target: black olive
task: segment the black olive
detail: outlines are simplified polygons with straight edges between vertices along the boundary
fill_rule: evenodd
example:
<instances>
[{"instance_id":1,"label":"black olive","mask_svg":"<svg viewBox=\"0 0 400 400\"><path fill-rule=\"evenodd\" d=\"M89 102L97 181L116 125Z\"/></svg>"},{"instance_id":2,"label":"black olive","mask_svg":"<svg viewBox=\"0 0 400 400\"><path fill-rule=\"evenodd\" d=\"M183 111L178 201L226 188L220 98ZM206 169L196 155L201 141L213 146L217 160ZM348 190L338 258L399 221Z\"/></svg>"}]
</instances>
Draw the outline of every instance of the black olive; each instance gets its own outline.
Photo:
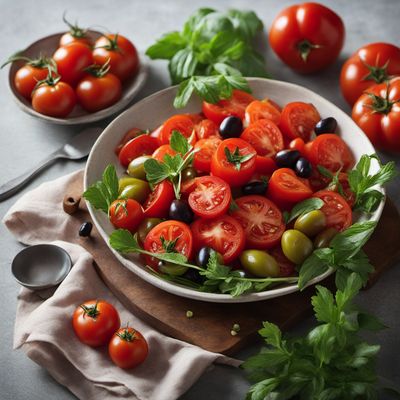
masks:
<instances>
[{"instance_id":1,"label":"black olive","mask_svg":"<svg viewBox=\"0 0 400 400\"><path fill-rule=\"evenodd\" d=\"M242 190L243 195L265 195L268 185L266 181L253 181L243 186L241 190Z\"/></svg>"},{"instance_id":2,"label":"black olive","mask_svg":"<svg viewBox=\"0 0 400 400\"><path fill-rule=\"evenodd\" d=\"M196 283L202 284L204 282L205 278L204 276L200 275L199 271L196 270L192 268L189 268L186 273L182 276L185 278Z\"/></svg>"},{"instance_id":3,"label":"black olive","mask_svg":"<svg viewBox=\"0 0 400 400\"><path fill-rule=\"evenodd\" d=\"M206 246L200 249L196 257L196 262L198 266L205 268L207 268L207 266L211 253L215 252L216 251L211 248Z\"/></svg>"},{"instance_id":4,"label":"black olive","mask_svg":"<svg viewBox=\"0 0 400 400\"><path fill-rule=\"evenodd\" d=\"M92 229L93 226L91 222L85 222L80 226L79 231L79 236L83 237L87 237L90 236Z\"/></svg>"},{"instance_id":5,"label":"black olive","mask_svg":"<svg viewBox=\"0 0 400 400\"><path fill-rule=\"evenodd\" d=\"M235 116L229 116L224 119L221 123L219 128L219 132L224 139L229 138L235 137L239 137L241 134L243 130L243 124L241 119Z\"/></svg>"},{"instance_id":6,"label":"black olive","mask_svg":"<svg viewBox=\"0 0 400 400\"><path fill-rule=\"evenodd\" d=\"M312 167L310 162L305 158L304 157L300 157L297 161L295 167L295 171L296 175L303 178L309 178L312 172Z\"/></svg>"},{"instance_id":7,"label":"black olive","mask_svg":"<svg viewBox=\"0 0 400 400\"><path fill-rule=\"evenodd\" d=\"M176 200L173 200L170 206L169 213L169 218L175 220L181 221L185 223L190 224L193 220L193 213L188 204L184 201L175 199Z\"/></svg>"},{"instance_id":8,"label":"black olive","mask_svg":"<svg viewBox=\"0 0 400 400\"><path fill-rule=\"evenodd\" d=\"M332 117L327 117L329 118L321 119L315 126L314 131L316 135L319 135L325 133L335 133L337 127L337 123L336 119Z\"/></svg>"},{"instance_id":9,"label":"black olive","mask_svg":"<svg viewBox=\"0 0 400 400\"><path fill-rule=\"evenodd\" d=\"M295 165L297 161L300 157L301 155L299 151L297 150L284 150L280 151L276 154L275 159L277 166L281 168L289 168L294 169Z\"/></svg>"}]
</instances>

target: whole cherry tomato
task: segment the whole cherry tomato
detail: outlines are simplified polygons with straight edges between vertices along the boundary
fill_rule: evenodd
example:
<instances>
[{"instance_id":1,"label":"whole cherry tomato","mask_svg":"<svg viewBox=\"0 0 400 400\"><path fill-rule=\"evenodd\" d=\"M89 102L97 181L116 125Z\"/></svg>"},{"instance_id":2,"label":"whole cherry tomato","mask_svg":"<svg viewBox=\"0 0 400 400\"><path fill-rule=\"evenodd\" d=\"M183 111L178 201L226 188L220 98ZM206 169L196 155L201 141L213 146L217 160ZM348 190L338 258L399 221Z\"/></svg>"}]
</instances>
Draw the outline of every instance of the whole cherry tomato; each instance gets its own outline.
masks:
<instances>
[{"instance_id":1,"label":"whole cherry tomato","mask_svg":"<svg viewBox=\"0 0 400 400\"><path fill-rule=\"evenodd\" d=\"M120 327L120 319L117 311L114 306L107 302L102 300L91 300L83 303L74 312L72 320L74 330L80 341L90 346L95 347L101 346L107 344L112 336Z\"/></svg>"},{"instance_id":2,"label":"whole cherry tomato","mask_svg":"<svg viewBox=\"0 0 400 400\"><path fill-rule=\"evenodd\" d=\"M122 81L132 77L136 74L139 67L139 60L137 51L134 45L125 37L119 34L108 34L99 38L95 43L93 54L93 58L96 63L102 65L109 60L110 64L110 72L117 76Z\"/></svg>"},{"instance_id":3,"label":"whole cherry tomato","mask_svg":"<svg viewBox=\"0 0 400 400\"><path fill-rule=\"evenodd\" d=\"M112 224L117 228L122 229L126 229L132 232L136 232L137 228L142 221L144 217L143 210L140 204L136 200L132 199L117 199L110 205L109 212L109 217Z\"/></svg>"},{"instance_id":4,"label":"whole cherry tomato","mask_svg":"<svg viewBox=\"0 0 400 400\"><path fill-rule=\"evenodd\" d=\"M126 369L133 368L144 362L148 354L148 345L145 339L141 333L130 327L124 327L126 328L121 328L113 335L108 348L110 357L114 363L121 368Z\"/></svg>"},{"instance_id":5,"label":"whole cherry tomato","mask_svg":"<svg viewBox=\"0 0 400 400\"><path fill-rule=\"evenodd\" d=\"M141 135L150 133L149 132L149 131L134 127L127 131L124 136L116 147L114 151L117 156L118 156L123 146L128 142L134 138Z\"/></svg>"},{"instance_id":6,"label":"whole cherry tomato","mask_svg":"<svg viewBox=\"0 0 400 400\"><path fill-rule=\"evenodd\" d=\"M93 42L87 33L87 30L82 28L77 25L77 23L73 24L69 22L66 17L64 12L63 20L69 28L69 31L62 35L59 43L60 47L65 46L69 44L74 42L78 42L84 44L88 46L92 46Z\"/></svg>"},{"instance_id":7,"label":"whole cherry tomato","mask_svg":"<svg viewBox=\"0 0 400 400\"><path fill-rule=\"evenodd\" d=\"M164 180L155 186L153 191L150 194L143 206L144 210L144 214L146 218L163 218L167 217L170 206L172 202L175 197L174 191L172 183L168 180Z\"/></svg>"},{"instance_id":8,"label":"whole cherry tomato","mask_svg":"<svg viewBox=\"0 0 400 400\"><path fill-rule=\"evenodd\" d=\"M127 167L132 160L140 156L145 155L151 155L158 147L158 143L156 139L148 135L144 134L136 137L127 142L122 148L119 153L119 160L122 166Z\"/></svg>"},{"instance_id":9,"label":"whole cherry tomato","mask_svg":"<svg viewBox=\"0 0 400 400\"><path fill-rule=\"evenodd\" d=\"M343 46L345 31L344 25L342 19L334 12L330 9L318 3L302 3L304 4L294 5L285 9L277 16L272 25L269 34L270 45L283 62L293 69L302 73L310 73L318 71L332 64L338 56Z\"/></svg>"},{"instance_id":10,"label":"whole cherry tomato","mask_svg":"<svg viewBox=\"0 0 400 400\"><path fill-rule=\"evenodd\" d=\"M387 43L372 43L358 49L345 63L342 68L340 78L340 85L342 93L348 103L352 106L361 95L372 85L382 83L388 80L392 77L400 74L400 48L394 45Z\"/></svg>"},{"instance_id":11,"label":"whole cherry tomato","mask_svg":"<svg viewBox=\"0 0 400 400\"><path fill-rule=\"evenodd\" d=\"M352 114L352 118L359 126L378 149L382 149L391 152L400 152L400 78L395 78L389 83L384 83L372 86L357 100L353 107Z\"/></svg>"}]
</instances>

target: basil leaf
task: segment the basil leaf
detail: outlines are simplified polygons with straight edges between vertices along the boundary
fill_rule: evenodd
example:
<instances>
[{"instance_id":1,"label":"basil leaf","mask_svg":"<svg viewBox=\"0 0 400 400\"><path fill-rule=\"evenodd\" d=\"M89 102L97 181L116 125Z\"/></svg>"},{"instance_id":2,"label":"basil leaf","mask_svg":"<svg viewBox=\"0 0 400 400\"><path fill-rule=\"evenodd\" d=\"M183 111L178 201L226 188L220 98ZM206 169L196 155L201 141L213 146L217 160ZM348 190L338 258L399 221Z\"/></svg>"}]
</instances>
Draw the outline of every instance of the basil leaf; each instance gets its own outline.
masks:
<instances>
[{"instance_id":1,"label":"basil leaf","mask_svg":"<svg viewBox=\"0 0 400 400\"><path fill-rule=\"evenodd\" d=\"M172 59L175 54L179 51L185 48L187 44L186 40L182 37L180 33L176 31L170 32L164 35L153 45L149 47L146 51L146 55L153 59L164 59L168 60Z\"/></svg>"},{"instance_id":2,"label":"basil leaf","mask_svg":"<svg viewBox=\"0 0 400 400\"><path fill-rule=\"evenodd\" d=\"M303 290L308 282L318 276L326 272L330 265L329 261L332 257L332 253L333 253L331 249L316 249L303 263L299 271L299 278L298 285L301 291Z\"/></svg>"},{"instance_id":3,"label":"basil leaf","mask_svg":"<svg viewBox=\"0 0 400 400\"><path fill-rule=\"evenodd\" d=\"M118 251L123 253L136 252L141 249L137 241L130 231L122 229L119 229L112 232L109 239L110 246L114 249Z\"/></svg>"},{"instance_id":4,"label":"basil leaf","mask_svg":"<svg viewBox=\"0 0 400 400\"><path fill-rule=\"evenodd\" d=\"M261 54L250 48L246 48L243 53L241 58L231 64L239 70L240 70L243 76L248 77L263 77L268 78L271 76L266 72L265 59Z\"/></svg>"},{"instance_id":5,"label":"basil leaf","mask_svg":"<svg viewBox=\"0 0 400 400\"><path fill-rule=\"evenodd\" d=\"M211 8L199 8L195 13L191 15L185 23L183 29L182 36L189 42L192 38L193 32L196 30L199 23L205 16L211 13L215 13L215 10Z\"/></svg>"},{"instance_id":6,"label":"basil leaf","mask_svg":"<svg viewBox=\"0 0 400 400\"><path fill-rule=\"evenodd\" d=\"M289 217L287 223L291 222L292 221L296 218L311 211L321 209L325 203L324 202L324 201L318 198L310 198L296 204L292 209Z\"/></svg>"},{"instance_id":7,"label":"basil leaf","mask_svg":"<svg viewBox=\"0 0 400 400\"><path fill-rule=\"evenodd\" d=\"M189 101L194 91L194 84L193 86L192 81L193 77L182 82L179 86L177 94L174 100L174 107L178 109L181 108L185 107Z\"/></svg>"},{"instance_id":8,"label":"basil leaf","mask_svg":"<svg viewBox=\"0 0 400 400\"><path fill-rule=\"evenodd\" d=\"M193 75L196 69L197 64L197 60L195 54L190 48L185 48L180 50L174 55L170 61L169 66L169 70L173 85L181 82L185 79Z\"/></svg>"},{"instance_id":9,"label":"basil leaf","mask_svg":"<svg viewBox=\"0 0 400 400\"><path fill-rule=\"evenodd\" d=\"M233 9L228 11L228 15L230 18L236 31L248 42L249 42L254 38L257 33L263 29L263 24L262 22L253 11L249 11L233 10Z\"/></svg>"},{"instance_id":10,"label":"basil leaf","mask_svg":"<svg viewBox=\"0 0 400 400\"><path fill-rule=\"evenodd\" d=\"M183 155L185 155L190 150L190 146L187 139L178 131L174 130L172 133L170 140L170 145L173 150Z\"/></svg>"}]
</instances>

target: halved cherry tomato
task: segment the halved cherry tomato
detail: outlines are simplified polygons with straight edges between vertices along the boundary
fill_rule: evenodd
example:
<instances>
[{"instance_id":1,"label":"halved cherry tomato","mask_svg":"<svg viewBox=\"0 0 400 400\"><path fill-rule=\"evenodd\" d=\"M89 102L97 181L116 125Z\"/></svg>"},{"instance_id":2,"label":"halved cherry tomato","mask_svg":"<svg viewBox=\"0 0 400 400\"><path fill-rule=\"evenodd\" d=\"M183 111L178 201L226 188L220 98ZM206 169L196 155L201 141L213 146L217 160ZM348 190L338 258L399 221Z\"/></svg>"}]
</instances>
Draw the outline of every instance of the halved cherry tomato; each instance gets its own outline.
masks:
<instances>
[{"instance_id":1,"label":"halved cherry tomato","mask_svg":"<svg viewBox=\"0 0 400 400\"><path fill-rule=\"evenodd\" d=\"M229 185L234 187L243 185L249 181L255 171L256 165L256 151L251 145L242 139L230 138L221 142L218 147L212 158L211 165L211 171L212 175L218 176L227 182ZM239 161L236 163L227 160L227 150L233 156L235 152L239 152L239 156L235 158ZM250 158L243 162L240 162L240 158L244 156L249 156Z\"/></svg>"},{"instance_id":2,"label":"halved cherry tomato","mask_svg":"<svg viewBox=\"0 0 400 400\"><path fill-rule=\"evenodd\" d=\"M336 185L331 182L326 189L331 190L337 192L344 198L350 207L352 209L355 203L355 193L351 190L350 185L348 179L348 174L343 172L340 172L338 177L339 185Z\"/></svg>"},{"instance_id":3,"label":"halved cherry tomato","mask_svg":"<svg viewBox=\"0 0 400 400\"><path fill-rule=\"evenodd\" d=\"M112 224L117 228L126 229L132 232L136 232L137 228L142 221L144 217L142 206L135 200L131 199L117 199L110 205L109 212L109 217Z\"/></svg>"},{"instance_id":4,"label":"halved cherry tomato","mask_svg":"<svg viewBox=\"0 0 400 400\"><path fill-rule=\"evenodd\" d=\"M223 180L215 176L202 176L204 177L199 177L194 180L194 188L189 195L188 203L195 214L204 218L216 218L226 213L229 207L231 199L231 191L229 185Z\"/></svg>"},{"instance_id":5,"label":"halved cherry tomato","mask_svg":"<svg viewBox=\"0 0 400 400\"><path fill-rule=\"evenodd\" d=\"M281 237L285 229L285 225L283 221L281 212L273 202L262 196L256 195L250 195L236 199L237 209L230 214L239 221L245 233L247 248L264 249L271 248L279 243Z\"/></svg>"},{"instance_id":6,"label":"halved cherry tomato","mask_svg":"<svg viewBox=\"0 0 400 400\"><path fill-rule=\"evenodd\" d=\"M148 135L141 135L136 137L125 144L122 148L119 153L119 160L122 166L127 167L132 160L140 156L145 155L151 155L158 147L158 143L156 139Z\"/></svg>"},{"instance_id":7,"label":"halved cherry tomato","mask_svg":"<svg viewBox=\"0 0 400 400\"><path fill-rule=\"evenodd\" d=\"M245 92L238 90L233 90L232 97L226 100L221 100L217 103L213 104L203 101L202 110L206 117L214 122L219 126L224 119L229 116L236 116L240 118L240 119L244 119L245 114L245 110L248 104L255 100L253 96Z\"/></svg>"},{"instance_id":8,"label":"halved cherry tomato","mask_svg":"<svg viewBox=\"0 0 400 400\"><path fill-rule=\"evenodd\" d=\"M325 203L321 209L321 211L325 214L326 220L326 226L335 228L339 231L343 231L351 225L352 221L352 211L350 207L344 198L339 194L335 192L328 190L323 190L318 192L314 193L313 197L322 199Z\"/></svg>"},{"instance_id":9,"label":"halved cherry tomato","mask_svg":"<svg viewBox=\"0 0 400 400\"><path fill-rule=\"evenodd\" d=\"M246 107L245 112L245 120L247 124L250 124L261 119L268 119L275 123L275 124L279 124L281 115L279 108L273 102L268 99L262 100L254 100Z\"/></svg>"},{"instance_id":10,"label":"halved cherry tomato","mask_svg":"<svg viewBox=\"0 0 400 400\"><path fill-rule=\"evenodd\" d=\"M286 138L292 140L301 137L305 143L309 141L314 130L316 123L320 121L321 117L316 108L312 104L301 102L293 102L287 104L282 111L279 127Z\"/></svg>"},{"instance_id":11,"label":"halved cherry tomato","mask_svg":"<svg viewBox=\"0 0 400 400\"><path fill-rule=\"evenodd\" d=\"M284 143L282 133L276 124L272 121L268 119L260 119L250 124L243 132L240 137L242 139L251 144L257 152L258 155L271 157L284 148Z\"/></svg>"},{"instance_id":12,"label":"halved cherry tomato","mask_svg":"<svg viewBox=\"0 0 400 400\"><path fill-rule=\"evenodd\" d=\"M289 209L296 203L304 200L312 196L312 190L295 175L294 171L288 168L280 168L273 173L268 184L267 196L282 209Z\"/></svg>"},{"instance_id":13,"label":"halved cherry tomato","mask_svg":"<svg viewBox=\"0 0 400 400\"><path fill-rule=\"evenodd\" d=\"M256 173L261 175L264 176L269 176L278 168L273 158L270 157L266 157L257 155L256 158Z\"/></svg>"},{"instance_id":14,"label":"halved cherry tomato","mask_svg":"<svg viewBox=\"0 0 400 400\"><path fill-rule=\"evenodd\" d=\"M204 119L195 125L195 129L196 135L198 140L205 139L212 137L217 137L221 139L219 132L218 126L212 121L208 119Z\"/></svg>"},{"instance_id":15,"label":"halved cherry tomato","mask_svg":"<svg viewBox=\"0 0 400 400\"><path fill-rule=\"evenodd\" d=\"M165 253L166 249L163 245L163 241L170 242L176 240L175 245L173 250L178 253L182 254L189 259L191 257L192 253L193 242L192 233L188 225L182 222L174 220L167 220L157 225L148 233L144 242L144 249L152 253ZM157 269L158 264L158 260L150 256L146 256L146 260L149 265L155 269Z\"/></svg>"},{"instance_id":16,"label":"halved cherry tomato","mask_svg":"<svg viewBox=\"0 0 400 400\"><path fill-rule=\"evenodd\" d=\"M175 156L177 153L177 152L173 150L169 144L165 144L159 147L153 152L152 157L157 160L161 162L165 161L164 160L164 156L167 154L171 156Z\"/></svg>"},{"instance_id":17,"label":"halved cherry tomato","mask_svg":"<svg viewBox=\"0 0 400 400\"><path fill-rule=\"evenodd\" d=\"M354 166L354 158L346 143L336 134L321 134L312 143L311 149L308 157L310 162L315 166L320 165L333 172L336 172L341 169L346 171Z\"/></svg>"},{"instance_id":18,"label":"halved cherry tomato","mask_svg":"<svg viewBox=\"0 0 400 400\"><path fill-rule=\"evenodd\" d=\"M172 202L175 197L174 191L171 181L165 180L155 186L153 191L150 194L143 206L145 218L162 218L167 217L169 208Z\"/></svg>"},{"instance_id":19,"label":"halved cherry tomato","mask_svg":"<svg viewBox=\"0 0 400 400\"><path fill-rule=\"evenodd\" d=\"M222 140L214 136L215 137L210 137L206 139L201 139L195 143L194 149L197 150L194 156L193 163L193 167L199 172L211 172L211 160L213 155L217 149Z\"/></svg>"},{"instance_id":20,"label":"halved cherry tomato","mask_svg":"<svg viewBox=\"0 0 400 400\"><path fill-rule=\"evenodd\" d=\"M139 128L131 128L131 129L127 131L114 151L117 156L118 156L123 146L129 141L136 137L146 133L147 132Z\"/></svg>"},{"instance_id":21,"label":"halved cherry tomato","mask_svg":"<svg viewBox=\"0 0 400 400\"><path fill-rule=\"evenodd\" d=\"M187 115L179 114L181 115L175 115L166 120L161 127L159 139L161 144L169 144L171 136L173 131L177 131L189 140L191 144L195 143L196 139L194 131L194 127L195 125L192 119Z\"/></svg>"},{"instance_id":22,"label":"halved cherry tomato","mask_svg":"<svg viewBox=\"0 0 400 400\"><path fill-rule=\"evenodd\" d=\"M287 258L284 254L282 250L281 245L279 245L274 248L268 251L274 257L278 264L280 269L280 273L279 276L284 277L292 276L295 275L295 269L296 265L288 259Z\"/></svg>"},{"instance_id":23,"label":"halved cherry tomato","mask_svg":"<svg viewBox=\"0 0 400 400\"><path fill-rule=\"evenodd\" d=\"M245 235L243 229L238 221L232 217L227 215L224 215L220 217L212 219L199 219L193 222L191 226L194 242L197 250L204 246L209 246L222 255L224 263L228 264L237 258L243 250L245 245Z\"/></svg>"}]
</instances>

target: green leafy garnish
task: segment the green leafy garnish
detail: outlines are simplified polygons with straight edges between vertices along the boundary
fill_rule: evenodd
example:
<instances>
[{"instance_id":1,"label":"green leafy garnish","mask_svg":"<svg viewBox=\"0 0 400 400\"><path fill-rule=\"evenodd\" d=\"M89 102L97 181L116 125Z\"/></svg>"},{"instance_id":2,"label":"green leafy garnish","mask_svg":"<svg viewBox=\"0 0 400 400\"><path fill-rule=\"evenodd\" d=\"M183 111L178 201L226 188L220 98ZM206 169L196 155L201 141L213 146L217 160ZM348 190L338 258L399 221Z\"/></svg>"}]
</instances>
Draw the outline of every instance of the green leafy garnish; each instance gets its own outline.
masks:
<instances>
[{"instance_id":1,"label":"green leafy garnish","mask_svg":"<svg viewBox=\"0 0 400 400\"><path fill-rule=\"evenodd\" d=\"M175 247L179 237L176 237L175 239L168 241L170 240L166 240L162 235L160 238L160 239L162 246L165 251L165 253L176 253Z\"/></svg>"},{"instance_id":2,"label":"green leafy garnish","mask_svg":"<svg viewBox=\"0 0 400 400\"><path fill-rule=\"evenodd\" d=\"M381 346L366 343L359 334L360 330L369 328L368 324L359 323L363 319L374 320L373 328L384 327L377 319L359 311L352 301L359 291L362 284L358 276L354 273L348 277L342 290L338 290L335 295L323 286L317 286L317 294L312 297L312 304L318 325L303 337L283 337L279 328L272 323L264 322L263 327L259 332L267 344L258 355L251 357L242 365L251 380L257 382L250 389L247 398L251 400L286 400L298 396L299 400L322 399L332 399L349 400L357 398L370 399L377 399L377 376L375 370L376 356Z\"/></svg>"},{"instance_id":3,"label":"green leafy garnish","mask_svg":"<svg viewBox=\"0 0 400 400\"><path fill-rule=\"evenodd\" d=\"M170 141L170 145L173 150L181 154L181 155L185 155L187 153L191 150L191 147L187 139L178 131L174 130L172 133Z\"/></svg>"},{"instance_id":4,"label":"green leafy garnish","mask_svg":"<svg viewBox=\"0 0 400 400\"><path fill-rule=\"evenodd\" d=\"M240 153L239 147L235 147L237 148L232 152L230 151L228 147L224 147L224 152L228 162L234 164L236 170L240 171L241 167L241 164L244 163L254 157L254 154L250 154L242 155Z\"/></svg>"},{"instance_id":5,"label":"green leafy garnish","mask_svg":"<svg viewBox=\"0 0 400 400\"><path fill-rule=\"evenodd\" d=\"M328 189L330 190L337 191L342 197L346 198L346 196L344 192L343 187L339 179L339 177L341 170L339 170L334 174L330 171L324 167L320 165L317 165L317 168L320 173L331 180L329 186L328 184Z\"/></svg>"},{"instance_id":6,"label":"green leafy garnish","mask_svg":"<svg viewBox=\"0 0 400 400\"><path fill-rule=\"evenodd\" d=\"M324 204L324 201L318 198L310 198L296 204L292 209L290 213L286 214L285 222L286 224L292 221L296 218L311 211L321 209Z\"/></svg>"},{"instance_id":7,"label":"green leafy garnish","mask_svg":"<svg viewBox=\"0 0 400 400\"><path fill-rule=\"evenodd\" d=\"M89 187L83 194L83 196L94 208L99 209L107 213L110 206L112 202L118 198L119 190L118 178L116 172L114 165L108 165L104 171L102 176L102 180L97 182Z\"/></svg>"}]
</instances>

